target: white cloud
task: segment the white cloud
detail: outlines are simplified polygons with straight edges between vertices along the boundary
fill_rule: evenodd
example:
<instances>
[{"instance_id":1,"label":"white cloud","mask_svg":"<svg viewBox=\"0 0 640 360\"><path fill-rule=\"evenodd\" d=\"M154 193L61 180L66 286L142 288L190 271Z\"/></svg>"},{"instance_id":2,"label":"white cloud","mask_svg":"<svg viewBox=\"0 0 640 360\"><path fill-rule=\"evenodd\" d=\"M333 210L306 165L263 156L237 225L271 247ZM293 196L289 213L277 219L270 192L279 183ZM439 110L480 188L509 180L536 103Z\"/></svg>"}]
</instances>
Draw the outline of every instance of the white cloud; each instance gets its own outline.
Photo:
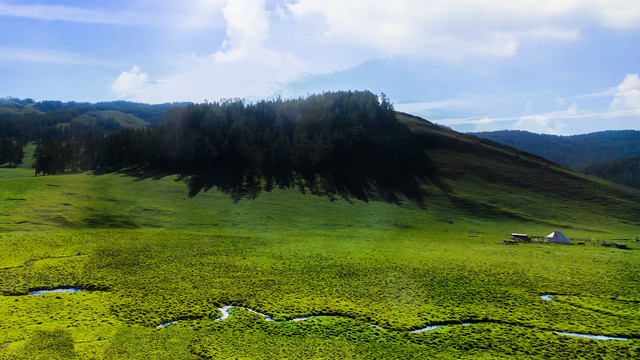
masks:
<instances>
[{"instance_id":1,"label":"white cloud","mask_svg":"<svg viewBox=\"0 0 640 360\"><path fill-rule=\"evenodd\" d=\"M184 1L166 0L164 1L178 8L170 10L175 14L179 15L175 17L179 25L186 27L202 28L223 26L224 22L223 22L221 9L227 0L198 0ZM157 0L153 0L151 7L157 6Z\"/></svg>"},{"instance_id":2,"label":"white cloud","mask_svg":"<svg viewBox=\"0 0 640 360\"><path fill-rule=\"evenodd\" d=\"M516 123L511 126L512 130L522 130L536 133L555 134L560 134L562 129L564 125L553 122L548 117L541 115L531 115L527 116L520 117Z\"/></svg>"},{"instance_id":3,"label":"white cloud","mask_svg":"<svg viewBox=\"0 0 640 360\"><path fill-rule=\"evenodd\" d=\"M134 66L131 70L122 72L114 81L111 87L113 92L122 98L129 98L140 94L149 84L151 79L147 73L143 73L138 66Z\"/></svg>"},{"instance_id":4,"label":"white cloud","mask_svg":"<svg viewBox=\"0 0 640 360\"><path fill-rule=\"evenodd\" d=\"M325 0L298 0L287 3L287 9L301 21L308 21L309 17L320 16L326 20L326 30L324 36L337 42L360 44L374 49L384 56L403 54L449 59L457 59L472 54L488 54L496 56L514 56L520 42L529 38L570 40L578 38L583 27L593 24L616 27L637 27L640 23L640 2L633 0L614 0L605 2L598 0L483 0L399 0L391 2L384 0Z\"/></svg>"},{"instance_id":5,"label":"white cloud","mask_svg":"<svg viewBox=\"0 0 640 360\"><path fill-rule=\"evenodd\" d=\"M532 107L527 103L524 116L484 117L434 119L435 122L448 126L475 127L475 131L490 131L508 127L515 130L524 130L537 133L562 134L569 130L575 133L576 129L582 129L579 133L608 130L636 129L640 116L640 74L628 74L618 86L599 92L556 99L556 103L566 110L555 111L533 114L528 114ZM578 101L588 99L587 106L591 103L594 98L612 99L608 109L597 108L583 109L578 105Z\"/></svg>"},{"instance_id":6,"label":"white cloud","mask_svg":"<svg viewBox=\"0 0 640 360\"><path fill-rule=\"evenodd\" d=\"M610 111L616 112L630 110L636 110L640 111L640 76L637 74L628 74L618 86L613 100L610 106Z\"/></svg>"},{"instance_id":7,"label":"white cloud","mask_svg":"<svg viewBox=\"0 0 640 360\"><path fill-rule=\"evenodd\" d=\"M634 28L639 26L640 22L640 2L633 0L608 0L606 1L592 0L587 3L591 5L587 11L589 11L591 16L604 25L616 28Z\"/></svg>"},{"instance_id":8,"label":"white cloud","mask_svg":"<svg viewBox=\"0 0 640 360\"><path fill-rule=\"evenodd\" d=\"M208 56L192 56L184 58L177 67L174 74L163 77L136 96L134 100L143 102L156 103L179 101L190 101L201 102L207 100L215 101L225 98L238 98L253 99L274 96L288 81L292 81L294 77L301 73L300 66L294 58L267 51L252 52L248 57L233 61L221 60L214 55ZM282 61L276 61L279 56ZM263 57L266 62L260 62Z\"/></svg>"},{"instance_id":9,"label":"white cloud","mask_svg":"<svg viewBox=\"0 0 640 360\"><path fill-rule=\"evenodd\" d=\"M582 29L593 24L617 27L640 27L640 2L635 0L612 0L605 2L598 0L484 0L397 0L392 2L379 0L187 0L180 2L168 0L135 0L125 3L115 3L106 9L50 5L12 5L0 0L0 15L26 17L45 20L56 20L112 24L159 25L168 26L166 38L180 39L189 34L175 31L175 27L205 28L211 35L210 50L200 46L198 54L181 55L172 72L154 75L155 84L145 87L135 97L141 101L151 101L216 99L220 97L252 97L271 96L286 84L306 74L313 75L342 71L372 59L402 56L458 61L480 54L501 57L514 56L522 42L532 39L571 41L580 37ZM226 39L221 47L217 31L226 28Z\"/></svg>"},{"instance_id":10,"label":"white cloud","mask_svg":"<svg viewBox=\"0 0 640 360\"><path fill-rule=\"evenodd\" d=\"M184 57L177 62L174 74L162 78L137 96L136 100L155 103L169 101L189 101L218 100L222 98L259 98L273 96L283 87L284 83L291 81L307 70L307 66L290 54L273 50L264 46L270 30L270 21L272 14L266 10L264 0L229 0L223 10L225 20L227 24L227 38L220 50L211 55L192 55Z\"/></svg>"},{"instance_id":11,"label":"white cloud","mask_svg":"<svg viewBox=\"0 0 640 360\"><path fill-rule=\"evenodd\" d=\"M234 0L227 3L223 10L224 16L227 23L227 34L228 38L223 45L223 49L215 54L216 60L223 61L236 61L245 58L253 51L265 51L263 44L267 37L269 26L268 12L264 9L265 4L264 0Z\"/></svg>"}]
</instances>

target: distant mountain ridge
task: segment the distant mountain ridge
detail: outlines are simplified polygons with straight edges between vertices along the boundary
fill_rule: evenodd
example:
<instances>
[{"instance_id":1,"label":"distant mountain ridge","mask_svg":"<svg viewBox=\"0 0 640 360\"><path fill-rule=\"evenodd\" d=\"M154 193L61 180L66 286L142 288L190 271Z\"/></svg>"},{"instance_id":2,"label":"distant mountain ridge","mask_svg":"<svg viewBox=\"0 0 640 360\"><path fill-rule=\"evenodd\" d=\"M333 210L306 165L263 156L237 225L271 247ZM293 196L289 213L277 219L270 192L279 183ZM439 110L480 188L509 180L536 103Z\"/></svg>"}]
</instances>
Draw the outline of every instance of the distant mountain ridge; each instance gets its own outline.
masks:
<instances>
[{"instance_id":1,"label":"distant mountain ridge","mask_svg":"<svg viewBox=\"0 0 640 360\"><path fill-rule=\"evenodd\" d=\"M507 145L573 168L579 169L594 163L604 163L614 160L640 155L640 131L630 130L607 131L597 132L582 135L564 136L540 134L517 130L505 130L501 131L469 133L472 135Z\"/></svg>"},{"instance_id":2,"label":"distant mountain ridge","mask_svg":"<svg viewBox=\"0 0 640 360\"><path fill-rule=\"evenodd\" d=\"M22 142L51 140L64 141L82 136L87 133L91 132L95 135L102 135L114 132L124 128L136 128L153 127L164 121L167 111L173 107L188 104L186 103L170 103L154 105L121 101L90 103L51 101L43 101L37 102L31 99L0 98L0 138L7 138L18 139Z\"/></svg>"}]
</instances>

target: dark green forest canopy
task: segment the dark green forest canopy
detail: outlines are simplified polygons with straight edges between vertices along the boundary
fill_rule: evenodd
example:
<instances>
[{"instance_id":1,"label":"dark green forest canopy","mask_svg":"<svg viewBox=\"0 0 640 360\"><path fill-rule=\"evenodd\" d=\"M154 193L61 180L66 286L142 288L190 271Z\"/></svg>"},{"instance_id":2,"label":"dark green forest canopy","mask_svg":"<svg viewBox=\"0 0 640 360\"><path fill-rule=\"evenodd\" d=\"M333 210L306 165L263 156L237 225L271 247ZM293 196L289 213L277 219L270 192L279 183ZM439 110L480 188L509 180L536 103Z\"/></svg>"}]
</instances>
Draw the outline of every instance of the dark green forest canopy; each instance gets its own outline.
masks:
<instances>
[{"instance_id":1,"label":"dark green forest canopy","mask_svg":"<svg viewBox=\"0 0 640 360\"><path fill-rule=\"evenodd\" d=\"M595 176L633 188L640 189L640 155L627 158L614 160L606 163L594 163L583 168L582 171Z\"/></svg>"},{"instance_id":2,"label":"dark green forest canopy","mask_svg":"<svg viewBox=\"0 0 640 360\"><path fill-rule=\"evenodd\" d=\"M21 164L24 156L24 150L23 152L24 144L18 139L11 138L5 137L0 137L0 165L7 163L6 164L11 167Z\"/></svg>"},{"instance_id":3,"label":"dark green forest canopy","mask_svg":"<svg viewBox=\"0 0 640 360\"><path fill-rule=\"evenodd\" d=\"M97 136L117 131L124 127L114 114L131 117L139 118L140 122L148 124L152 127L164 121L168 110L173 107L184 105L184 103L164 104L153 105L121 101L103 102L95 104L87 103L52 101L46 101L36 102L31 99L0 98L0 137L10 138L22 143L27 143L33 141L56 141L61 142L79 138L90 132ZM79 121L84 115L90 117L92 121ZM102 113L109 116L95 116Z\"/></svg>"},{"instance_id":4,"label":"dark green forest canopy","mask_svg":"<svg viewBox=\"0 0 640 360\"><path fill-rule=\"evenodd\" d=\"M471 133L478 137L487 139L519 149L571 167L575 169L580 169L592 163L601 163L633 156L640 155L640 131L628 130L604 131L581 135L565 136L532 133L524 131L512 130L504 130L500 131Z\"/></svg>"},{"instance_id":5,"label":"dark green forest canopy","mask_svg":"<svg viewBox=\"0 0 640 360\"><path fill-rule=\"evenodd\" d=\"M386 97L365 92L330 92L298 99L262 101L250 104L237 100L174 107L168 111L166 124L150 129L126 128L99 138L88 135L63 144L52 142L43 143L36 151L36 173L52 173L83 170L116 171L127 169L137 176L157 176L161 174L177 174L188 184L190 196L214 187L229 194L236 200L246 197L254 198L262 191L269 191L275 187L294 188L333 199L337 197L398 202L404 197L422 206L426 196L424 186L430 183L439 184L435 167L423 150L423 144L406 126L397 121L393 107Z\"/></svg>"}]
</instances>

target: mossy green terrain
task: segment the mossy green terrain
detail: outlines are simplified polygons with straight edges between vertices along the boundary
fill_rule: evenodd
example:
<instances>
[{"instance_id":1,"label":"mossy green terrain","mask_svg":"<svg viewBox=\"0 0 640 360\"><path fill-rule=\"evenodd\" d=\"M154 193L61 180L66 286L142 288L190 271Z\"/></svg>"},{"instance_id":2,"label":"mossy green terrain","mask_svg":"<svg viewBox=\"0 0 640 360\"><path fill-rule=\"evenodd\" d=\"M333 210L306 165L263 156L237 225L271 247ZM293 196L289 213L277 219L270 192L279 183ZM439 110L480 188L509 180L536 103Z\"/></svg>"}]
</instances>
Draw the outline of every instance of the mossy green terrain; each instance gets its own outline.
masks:
<instances>
[{"instance_id":1,"label":"mossy green terrain","mask_svg":"<svg viewBox=\"0 0 640 360\"><path fill-rule=\"evenodd\" d=\"M633 358L640 356L640 245L627 240L630 250L603 247L592 241L581 247L543 244L502 245L505 235L517 231L542 236L559 229L570 237L609 240L639 235L640 194L513 150L440 128L407 116L400 116L405 123L428 138L426 149L450 191L430 186L425 209L414 204L336 200L279 189L262 193L256 200L235 201L213 189L189 199L187 186L172 176L140 179L122 173L99 175L88 173L34 177L28 161L19 168L0 170L0 358L157 359L361 358L366 359L481 358ZM630 340L596 340L561 335L557 332L625 337ZM81 288L82 292L27 295L32 289ZM219 320L224 305L235 305L227 319ZM420 333L410 332L432 325L448 325ZM269 315L273 322L240 307ZM299 322L290 320L309 316L316 316ZM539 298L551 293L552 301Z\"/></svg>"}]
</instances>

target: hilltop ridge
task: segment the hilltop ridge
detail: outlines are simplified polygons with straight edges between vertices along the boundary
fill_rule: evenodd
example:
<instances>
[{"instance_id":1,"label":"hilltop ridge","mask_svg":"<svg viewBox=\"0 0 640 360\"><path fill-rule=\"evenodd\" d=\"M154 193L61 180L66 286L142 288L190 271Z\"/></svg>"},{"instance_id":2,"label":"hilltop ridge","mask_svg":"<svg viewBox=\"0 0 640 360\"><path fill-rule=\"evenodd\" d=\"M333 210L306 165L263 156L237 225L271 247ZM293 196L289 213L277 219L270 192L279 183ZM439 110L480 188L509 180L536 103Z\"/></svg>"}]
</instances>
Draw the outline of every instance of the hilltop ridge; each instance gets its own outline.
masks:
<instances>
[{"instance_id":1,"label":"hilltop ridge","mask_svg":"<svg viewBox=\"0 0 640 360\"><path fill-rule=\"evenodd\" d=\"M487 139L525 151L571 167L575 169L579 169L594 163L602 163L624 158L640 155L640 131L630 130L611 130L579 135L565 136L532 133L527 131L511 130L504 130L500 131L470 133L475 136Z\"/></svg>"}]
</instances>

